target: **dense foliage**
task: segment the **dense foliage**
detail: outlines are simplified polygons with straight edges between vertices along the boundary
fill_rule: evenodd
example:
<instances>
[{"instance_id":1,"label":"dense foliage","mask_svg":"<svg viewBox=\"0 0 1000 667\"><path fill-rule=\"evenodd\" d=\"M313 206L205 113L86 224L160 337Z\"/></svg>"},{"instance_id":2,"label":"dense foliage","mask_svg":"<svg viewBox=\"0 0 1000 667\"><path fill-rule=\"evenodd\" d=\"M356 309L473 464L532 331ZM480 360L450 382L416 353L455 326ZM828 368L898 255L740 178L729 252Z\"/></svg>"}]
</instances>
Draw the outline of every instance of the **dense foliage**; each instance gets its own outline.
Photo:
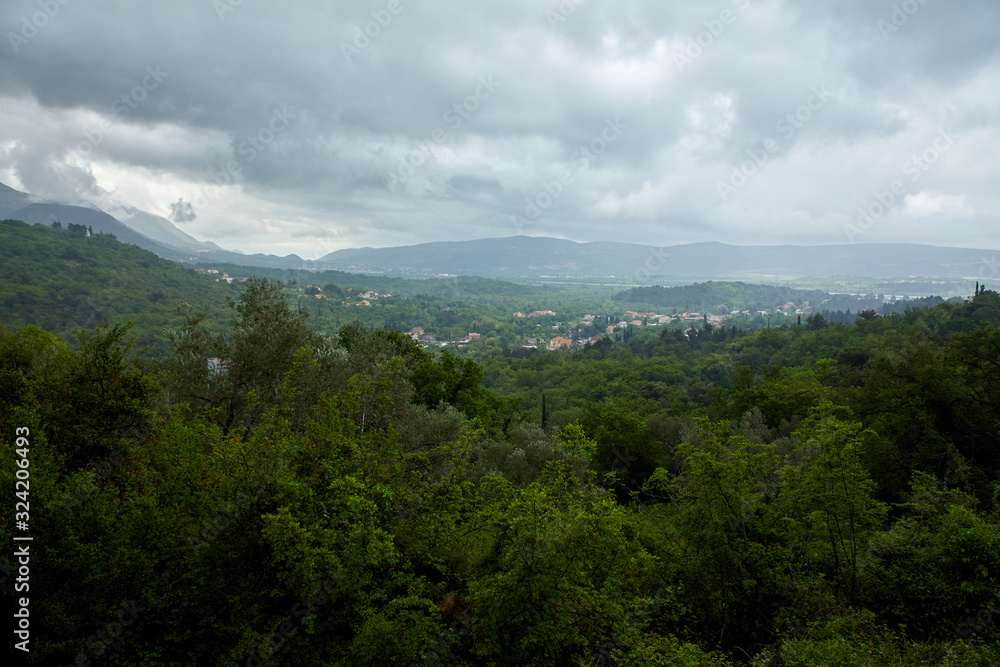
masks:
<instances>
[{"instance_id":1,"label":"dense foliage","mask_svg":"<svg viewBox=\"0 0 1000 667\"><path fill-rule=\"evenodd\" d=\"M238 295L238 286L216 283L134 246L119 243L113 236L99 234L87 237L87 229L73 224L73 229L51 228L40 225L30 226L20 221L0 220L0 320L13 330L32 324L75 341L74 331L81 327L93 328L104 323L131 320L136 323L133 333L138 346L161 350L163 342L162 330L175 321L178 302L195 299L201 307L212 305L221 310L227 294Z\"/></svg>"},{"instance_id":2,"label":"dense foliage","mask_svg":"<svg viewBox=\"0 0 1000 667\"><path fill-rule=\"evenodd\" d=\"M7 537L30 534L30 590L14 594L17 561L0 556L6 604L30 598L30 664L197 665L996 665L1000 659L996 614L1000 598L1000 296L987 290L969 301L837 325L824 321L753 332L711 327L643 331L618 344L608 339L577 353L495 357L482 364L447 352L435 357L400 332L348 323L331 336L313 330L279 284L254 279L229 302L229 324L213 326L191 306L170 321L169 353L154 359L136 354L128 324L113 323L83 332L73 346L35 325L0 327L0 428L6 461L30 459L30 528L18 526L14 496L4 497L0 525ZM13 494L18 466L7 464L0 485Z\"/></svg>"}]
</instances>

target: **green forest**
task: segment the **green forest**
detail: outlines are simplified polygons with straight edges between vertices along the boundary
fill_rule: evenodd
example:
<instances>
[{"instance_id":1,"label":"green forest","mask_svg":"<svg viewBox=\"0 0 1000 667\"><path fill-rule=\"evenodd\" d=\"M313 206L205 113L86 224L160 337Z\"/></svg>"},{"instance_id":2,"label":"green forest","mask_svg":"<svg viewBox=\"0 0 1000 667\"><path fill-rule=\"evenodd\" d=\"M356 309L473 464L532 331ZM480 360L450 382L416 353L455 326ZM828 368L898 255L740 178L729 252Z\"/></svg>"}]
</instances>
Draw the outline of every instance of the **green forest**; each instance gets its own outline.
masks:
<instances>
[{"instance_id":1,"label":"green forest","mask_svg":"<svg viewBox=\"0 0 1000 667\"><path fill-rule=\"evenodd\" d=\"M0 523L13 548L0 558L4 600L28 628L27 654L8 644L8 654L34 665L452 665L460 666L997 665L1000 657L1000 294L980 287L970 299L884 313L867 310L843 324L819 314L763 330L733 326L645 327L562 354L521 349L517 340L474 359L447 348L427 350L399 330L415 324L334 319L302 309L286 283L303 277L261 276L230 285L166 264L106 237L69 238L69 232L4 223L0 336L0 421L4 458ZM388 290L439 314L456 298L479 318L522 306L539 292L490 281L491 300L455 287L438 297L406 283L382 285L344 277L334 288ZM602 297L555 290L544 297L587 313ZM155 301L139 297L129 276L150 276L162 292ZM26 268L44 254L64 268L24 278ZM126 273L118 289L107 283L110 265ZM77 304L103 289L118 291L81 309Z\"/></svg>"}]
</instances>

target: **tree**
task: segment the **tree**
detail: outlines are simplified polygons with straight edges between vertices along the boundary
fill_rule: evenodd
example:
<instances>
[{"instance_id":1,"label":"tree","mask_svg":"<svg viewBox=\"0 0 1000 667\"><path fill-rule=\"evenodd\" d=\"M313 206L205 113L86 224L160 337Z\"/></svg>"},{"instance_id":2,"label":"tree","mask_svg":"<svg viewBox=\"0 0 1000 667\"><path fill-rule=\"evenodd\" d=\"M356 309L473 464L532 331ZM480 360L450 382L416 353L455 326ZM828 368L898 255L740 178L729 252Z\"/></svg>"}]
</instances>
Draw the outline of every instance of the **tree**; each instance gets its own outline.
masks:
<instances>
[{"instance_id":1,"label":"tree","mask_svg":"<svg viewBox=\"0 0 1000 667\"><path fill-rule=\"evenodd\" d=\"M175 400L189 402L194 407L212 410L225 433L239 429L248 437L249 427L257 421L264 407L275 403L285 375L291 370L296 353L301 349L326 350L331 346L305 324L307 313L292 313L280 283L272 283L263 279L250 279L239 302L227 299L234 315L228 334L210 334L203 326L205 314L182 308L186 324L179 330L168 333L175 355L167 364L169 389ZM221 362L215 371L209 370L208 357L218 358Z\"/></svg>"},{"instance_id":2,"label":"tree","mask_svg":"<svg viewBox=\"0 0 1000 667\"><path fill-rule=\"evenodd\" d=\"M851 420L852 415L848 409L824 401L811 414L803 428L795 433L795 443L786 456L782 470L784 481L780 496L772 509L777 516L791 548L798 559L816 571L825 573L835 585L834 595L852 603L856 602L862 555L870 538L881 526L888 507L873 498L875 486L862 462L864 442L871 434L865 432L861 424Z\"/></svg>"},{"instance_id":3,"label":"tree","mask_svg":"<svg viewBox=\"0 0 1000 667\"><path fill-rule=\"evenodd\" d=\"M806 329L812 331L823 329L828 327L829 325L828 321L819 313L815 313L807 318Z\"/></svg>"},{"instance_id":4,"label":"tree","mask_svg":"<svg viewBox=\"0 0 1000 667\"><path fill-rule=\"evenodd\" d=\"M514 489L504 478L484 478L476 525L483 525L489 541L485 545L487 558L480 566L483 571L470 585L469 599L474 617L475 652L499 665L587 664L591 663L599 649L625 634L643 602L639 594L655 562L638 539L628 513L607 492L581 485L568 462L553 462L542 477L523 490Z\"/></svg>"}]
</instances>

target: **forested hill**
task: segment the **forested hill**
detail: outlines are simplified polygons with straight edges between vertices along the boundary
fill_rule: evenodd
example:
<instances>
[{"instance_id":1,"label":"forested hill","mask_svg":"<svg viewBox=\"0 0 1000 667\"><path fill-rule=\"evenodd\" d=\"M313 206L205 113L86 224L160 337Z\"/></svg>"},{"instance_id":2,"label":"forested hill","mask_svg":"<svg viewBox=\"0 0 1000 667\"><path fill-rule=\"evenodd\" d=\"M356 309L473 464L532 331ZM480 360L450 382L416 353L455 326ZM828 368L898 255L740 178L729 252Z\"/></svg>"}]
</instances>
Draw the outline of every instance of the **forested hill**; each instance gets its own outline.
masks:
<instances>
[{"instance_id":1,"label":"forested hill","mask_svg":"<svg viewBox=\"0 0 1000 667\"><path fill-rule=\"evenodd\" d=\"M512 312L551 309L559 311L567 328L588 311L601 312L608 303L606 290L594 299L590 289L574 286L528 286L475 277L417 280L350 274L338 271L311 271L214 264L205 269L186 268L107 234L88 235L82 226L70 223L65 229L7 219L0 224L0 321L15 331L32 324L75 342L76 328L93 328L103 322L135 322L132 331L140 348L148 347L151 355L166 352L166 330L174 329L182 322L177 310L182 302L207 313L207 324L216 331L228 316L227 298L239 298L248 279L256 277L285 283L284 296L309 315L310 326L331 335L348 322L361 321L371 327L407 330L418 326L446 341L482 330L483 339L474 352L478 354L498 346L520 346L528 336L537 336L535 318L513 319ZM370 307L356 307L361 302L370 302Z\"/></svg>"},{"instance_id":2,"label":"forested hill","mask_svg":"<svg viewBox=\"0 0 1000 667\"><path fill-rule=\"evenodd\" d=\"M225 283L219 283L138 247L120 242L113 235L97 234L86 236L86 230L74 225L72 231L6 219L0 223L0 320L13 330L32 324L72 339L76 328L95 328L106 319L110 322L135 321L134 333L139 347L163 345L163 329L177 324L177 308L182 301L198 307L210 306L217 311L225 310L226 295L238 296L239 290Z\"/></svg>"},{"instance_id":3,"label":"forested hill","mask_svg":"<svg viewBox=\"0 0 1000 667\"><path fill-rule=\"evenodd\" d=\"M403 333L349 324L334 338L313 332L277 284L255 279L243 287L224 331L212 332L196 317L184 319L165 358L147 363L129 351L128 330L117 323L87 333L76 350L37 327L0 331L0 452L13 465L0 467L0 486L18 494L0 505L3 538L31 535L29 563L0 555L7 609L27 608L31 640L28 665L322 665L452 665L476 667L595 665L697 667L986 666L999 664L1000 549L1000 295L986 291L965 302L881 317L871 314L852 325L787 326L748 333L731 327L647 328L617 344L607 337L580 352L491 359L483 366L444 350L436 358ZM30 571L30 592L15 594L12 582L20 566Z\"/></svg>"},{"instance_id":4,"label":"forested hill","mask_svg":"<svg viewBox=\"0 0 1000 667\"><path fill-rule=\"evenodd\" d=\"M754 310L769 309L789 302L801 303L807 300L817 304L830 298L830 294L821 290L805 290L782 286L757 285L740 282L723 282L709 281L685 286L667 287L658 286L638 287L620 292L613 297L617 301L648 303L658 307L682 310L701 310L715 312L721 304L734 310L750 309Z\"/></svg>"},{"instance_id":5,"label":"forested hill","mask_svg":"<svg viewBox=\"0 0 1000 667\"><path fill-rule=\"evenodd\" d=\"M864 310L883 312L884 300L881 294L858 295L834 294L821 290L732 282L709 281L690 285L670 287L656 286L638 287L620 292L612 298L617 301L632 303L641 303L675 312L692 311L721 314L737 311L770 311L785 304L793 304L800 307L808 307L815 311L859 313ZM928 297L914 301L913 305L919 307L934 305L943 301L941 297Z\"/></svg>"}]
</instances>

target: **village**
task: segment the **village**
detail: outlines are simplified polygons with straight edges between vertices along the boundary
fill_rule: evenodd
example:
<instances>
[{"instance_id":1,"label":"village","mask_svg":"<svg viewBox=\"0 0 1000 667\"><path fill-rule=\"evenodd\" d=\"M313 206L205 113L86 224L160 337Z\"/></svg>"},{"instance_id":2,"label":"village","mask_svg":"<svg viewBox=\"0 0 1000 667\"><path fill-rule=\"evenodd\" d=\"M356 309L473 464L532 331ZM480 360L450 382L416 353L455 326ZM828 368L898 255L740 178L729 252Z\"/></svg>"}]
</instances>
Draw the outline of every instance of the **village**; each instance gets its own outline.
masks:
<instances>
[{"instance_id":1,"label":"village","mask_svg":"<svg viewBox=\"0 0 1000 667\"><path fill-rule=\"evenodd\" d=\"M508 311L458 302L440 303L435 296L417 305L421 297L390 293L361 286L354 287L295 283L286 285L286 293L300 311L311 300L318 307L310 308L314 325L334 330L352 320L401 331L425 348L465 348L473 357L492 356L505 350L513 352L546 351L550 352L579 350L607 338L612 342L626 342L641 329L655 327L679 328L689 334L692 330L730 325L753 328L798 324L816 312L834 305L829 298L813 303L806 298L799 303L789 301L768 309L749 309L718 304L702 310L657 312L642 310L609 311L615 303L608 301L603 314L579 314L565 305L547 304L563 312L550 308ZM198 269L211 279L236 286L251 279L243 276L232 276L219 269ZM878 295L877 302L889 304L908 298ZM859 305L855 312L860 312L862 300L876 297L855 295ZM363 309L365 313L350 313L356 309Z\"/></svg>"}]
</instances>

